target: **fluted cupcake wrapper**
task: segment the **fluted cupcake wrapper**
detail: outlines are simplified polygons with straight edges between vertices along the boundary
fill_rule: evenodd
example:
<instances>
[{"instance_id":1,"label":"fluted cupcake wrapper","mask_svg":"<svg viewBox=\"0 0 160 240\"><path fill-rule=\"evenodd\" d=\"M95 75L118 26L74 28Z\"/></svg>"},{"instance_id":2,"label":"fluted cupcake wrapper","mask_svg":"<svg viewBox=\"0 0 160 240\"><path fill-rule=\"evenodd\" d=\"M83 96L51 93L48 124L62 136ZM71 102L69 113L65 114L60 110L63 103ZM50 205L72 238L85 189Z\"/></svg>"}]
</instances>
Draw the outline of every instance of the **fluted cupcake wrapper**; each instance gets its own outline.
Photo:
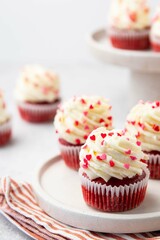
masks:
<instances>
[{"instance_id":1,"label":"fluted cupcake wrapper","mask_svg":"<svg viewBox=\"0 0 160 240\"><path fill-rule=\"evenodd\" d=\"M146 175L144 179L136 183L117 187L116 186L112 187L111 185L109 186L104 185L106 184L97 183L91 180L84 176L80 173L81 184L82 186L82 191L85 202L90 206L99 210L107 212L121 212L129 210L137 207L143 202L145 195L147 187L147 185L149 177L149 172L147 168L146 170Z\"/></svg>"},{"instance_id":2,"label":"fluted cupcake wrapper","mask_svg":"<svg viewBox=\"0 0 160 240\"><path fill-rule=\"evenodd\" d=\"M148 167L150 171L150 178L153 179L160 179L160 155L158 154L154 155L156 154L146 154L149 156Z\"/></svg>"},{"instance_id":3,"label":"fluted cupcake wrapper","mask_svg":"<svg viewBox=\"0 0 160 240\"><path fill-rule=\"evenodd\" d=\"M60 143L59 142L60 152L61 150L61 155L66 165L71 168L78 171L80 162L79 158L79 154L81 147L82 146L70 146L64 145Z\"/></svg>"},{"instance_id":4,"label":"fluted cupcake wrapper","mask_svg":"<svg viewBox=\"0 0 160 240\"><path fill-rule=\"evenodd\" d=\"M20 114L23 119L29 122L43 122L52 121L56 113L58 106L60 102L58 101L54 103L42 104L38 104L23 102L19 102L17 103L19 111Z\"/></svg>"},{"instance_id":5,"label":"fluted cupcake wrapper","mask_svg":"<svg viewBox=\"0 0 160 240\"><path fill-rule=\"evenodd\" d=\"M140 30L122 30L112 27L111 26L108 30L109 37L111 42L114 47L122 49L135 50L142 50L147 49L150 47L149 34L149 28Z\"/></svg>"},{"instance_id":6,"label":"fluted cupcake wrapper","mask_svg":"<svg viewBox=\"0 0 160 240\"><path fill-rule=\"evenodd\" d=\"M9 141L11 138L12 131L11 128L11 120L8 120L7 122L0 125L0 146L6 145Z\"/></svg>"},{"instance_id":7,"label":"fluted cupcake wrapper","mask_svg":"<svg viewBox=\"0 0 160 240\"><path fill-rule=\"evenodd\" d=\"M154 50L156 52L160 52L160 37L154 36L156 35L151 34L150 37L151 44L152 50Z\"/></svg>"}]
</instances>

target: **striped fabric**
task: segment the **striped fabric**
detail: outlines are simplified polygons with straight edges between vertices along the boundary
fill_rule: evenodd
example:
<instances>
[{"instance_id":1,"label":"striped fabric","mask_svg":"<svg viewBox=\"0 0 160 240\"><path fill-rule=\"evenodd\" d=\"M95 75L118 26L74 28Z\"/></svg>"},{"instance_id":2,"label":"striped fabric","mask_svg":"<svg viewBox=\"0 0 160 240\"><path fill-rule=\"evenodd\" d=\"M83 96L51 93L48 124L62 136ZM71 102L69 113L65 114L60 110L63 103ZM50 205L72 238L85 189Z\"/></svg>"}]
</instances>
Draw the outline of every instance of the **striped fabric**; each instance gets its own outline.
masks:
<instances>
[{"instance_id":1,"label":"striped fabric","mask_svg":"<svg viewBox=\"0 0 160 240\"><path fill-rule=\"evenodd\" d=\"M108 233L104 234L86 231L86 230L77 229L63 224L53 219L46 214L38 205L35 199L31 185L27 183L18 182L13 179L9 177L1 178L0 187L0 210L3 215L10 221L20 229L34 239L41 240L51 240L49 239L62 240L66 239L75 240L97 240L108 239L106 240L115 239L119 240L134 239L160 239L160 232L149 233L129 234L112 234Z\"/></svg>"}]
</instances>

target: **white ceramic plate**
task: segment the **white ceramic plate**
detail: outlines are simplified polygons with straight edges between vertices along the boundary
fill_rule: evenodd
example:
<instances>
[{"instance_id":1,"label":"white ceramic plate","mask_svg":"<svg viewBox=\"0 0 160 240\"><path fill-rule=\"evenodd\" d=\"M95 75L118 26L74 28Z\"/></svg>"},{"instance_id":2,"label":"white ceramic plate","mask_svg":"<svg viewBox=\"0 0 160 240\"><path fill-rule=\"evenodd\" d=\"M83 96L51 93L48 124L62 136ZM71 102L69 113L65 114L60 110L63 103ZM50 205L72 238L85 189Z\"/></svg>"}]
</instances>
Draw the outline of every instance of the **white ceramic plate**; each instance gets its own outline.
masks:
<instances>
[{"instance_id":1,"label":"white ceramic plate","mask_svg":"<svg viewBox=\"0 0 160 240\"><path fill-rule=\"evenodd\" d=\"M151 231L160 230L160 181L153 180L149 180L149 185L146 198L145 199L141 206L133 210L126 212L117 214L113 213L106 213L95 210L87 206L84 201L82 196L78 173L77 172L66 167L63 161L60 156L57 156L43 164L38 168L36 172L36 176L34 184L34 189L39 203L42 208L46 212L51 216L56 219L64 223L72 226L89 230L101 232L120 233L127 233L144 232Z\"/></svg>"},{"instance_id":2,"label":"white ceramic plate","mask_svg":"<svg viewBox=\"0 0 160 240\"><path fill-rule=\"evenodd\" d=\"M156 73L154 72L160 73L160 53L158 53L151 51L147 50L143 51L134 51L117 49L111 46L107 36L107 31L104 29L97 29L99 30L93 32L88 36L87 41L91 51L95 56L108 63L116 64L117 65L127 67L133 70L138 70L146 72L151 72Z\"/></svg>"}]
</instances>

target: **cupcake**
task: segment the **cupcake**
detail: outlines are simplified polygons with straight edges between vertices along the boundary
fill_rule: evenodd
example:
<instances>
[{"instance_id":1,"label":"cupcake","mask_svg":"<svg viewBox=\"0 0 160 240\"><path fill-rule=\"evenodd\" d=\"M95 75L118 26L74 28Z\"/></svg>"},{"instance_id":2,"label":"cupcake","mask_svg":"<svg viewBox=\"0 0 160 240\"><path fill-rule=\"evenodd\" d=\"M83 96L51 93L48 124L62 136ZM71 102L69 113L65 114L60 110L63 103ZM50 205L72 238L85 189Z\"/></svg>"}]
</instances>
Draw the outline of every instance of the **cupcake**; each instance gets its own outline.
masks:
<instances>
[{"instance_id":1,"label":"cupcake","mask_svg":"<svg viewBox=\"0 0 160 240\"><path fill-rule=\"evenodd\" d=\"M53 120L56 113L57 108L60 102L59 89L59 80L58 76L51 71L43 68L37 65L31 66L26 66L23 70L18 80L16 88L15 95L19 112L22 118L23 119L29 122L44 122Z\"/></svg>"},{"instance_id":2,"label":"cupcake","mask_svg":"<svg viewBox=\"0 0 160 240\"><path fill-rule=\"evenodd\" d=\"M6 105L5 105L2 92L0 90L0 146L3 146L7 144L11 138L11 119L10 115L6 112Z\"/></svg>"},{"instance_id":3,"label":"cupcake","mask_svg":"<svg viewBox=\"0 0 160 240\"><path fill-rule=\"evenodd\" d=\"M160 5L157 9L156 13L153 19L151 29L150 38L152 49L157 52L160 52Z\"/></svg>"},{"instance_id":4,"label":"cupcake","mask_svg":"<svg viewBox=\"0 0 160 240\"><path fill-rule=\"evenodd\" d=\"M140 146L135 137L126 137L124 131L118 130L107 131L106 128L102 127L93 131L89 136L85 144L81 149L80 154L80 167L79 172L84 200L89 206L102 211L109 212L121 212L129 210L139 206L143 201L145 196L149 174L147 167L143 160L147 161L147 155L143 153Z\"/></svg>"},{"instance_id":5,"label":"cupcake","mask_svg":"<svg viewBox=\"0 0 160 240\"><path fill-rule=\"evenodd\" d=\"M146 0L133 0L135 1L127 0L113 0L112 2L109 23L109 27L108 31L110 40L113 46L117 48L123 49L134 50L143 50L148 49L150 45L149 40L150 21L149 16L150 11Z\"/></svg>"},{"instance_id":6,"label":"cupcake","mask_svg":"<svg viewBox=\"0 0 160 240\"><path fill-rule=\"evenodd\" d=\"M128 133L136 136L138 140L142 143L142 148L143 152L147 154L149 158L148 165L150 172L150 178L155 179L160 179L160 101L155 101L153 102L141 102L131 109L131 110L127 118L126 127L126 129Z\"/></svg>"},{"instance_id":7,"label":"cupcake","mask_svg":"<svg viewBox=\"0 0 160 240\"><path fill-rule=\"evenodd\" d=\"M101 126L104 126L109 129L112 129L112 124L111 107L106 99L102 97L94 96L83 96L81 97L75 97L71 99L62 105L57 112L54 123L56 131L58 135L59 143L62 157L64 160L67 166L73 169L77 170L79 167L79 152L81 147L85 142L87 138L91 131Z\"/></svg>"}]
</instances>

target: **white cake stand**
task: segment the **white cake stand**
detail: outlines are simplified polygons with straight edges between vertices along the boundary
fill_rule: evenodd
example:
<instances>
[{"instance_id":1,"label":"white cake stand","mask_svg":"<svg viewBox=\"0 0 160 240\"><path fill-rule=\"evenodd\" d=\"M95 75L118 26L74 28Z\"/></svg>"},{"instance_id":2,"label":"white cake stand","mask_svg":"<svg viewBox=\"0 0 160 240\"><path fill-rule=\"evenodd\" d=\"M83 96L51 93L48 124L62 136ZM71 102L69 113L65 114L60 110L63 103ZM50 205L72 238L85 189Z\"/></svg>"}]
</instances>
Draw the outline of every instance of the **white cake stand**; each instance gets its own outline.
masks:
<instances>
[{"instance_id":1,"label":"white cake stand","mask_svg":"<svg viewBox=\"0 0 160 240\"><path fill-rule=\"evenodd\" d=\"M160 54L152 51L134 51L117 49L111 46L107 36L107 32L103 29L100 29L90 34L88 41L91 52L97 57L105 62L117 65L128 68L130 71L130 86L129 97L128 101L130 106L136 103L140 100L160 100ZM117 81L122 80L120 75ZM116 81L115 86L116 88Z\"/></svg>"}]
</instances>

